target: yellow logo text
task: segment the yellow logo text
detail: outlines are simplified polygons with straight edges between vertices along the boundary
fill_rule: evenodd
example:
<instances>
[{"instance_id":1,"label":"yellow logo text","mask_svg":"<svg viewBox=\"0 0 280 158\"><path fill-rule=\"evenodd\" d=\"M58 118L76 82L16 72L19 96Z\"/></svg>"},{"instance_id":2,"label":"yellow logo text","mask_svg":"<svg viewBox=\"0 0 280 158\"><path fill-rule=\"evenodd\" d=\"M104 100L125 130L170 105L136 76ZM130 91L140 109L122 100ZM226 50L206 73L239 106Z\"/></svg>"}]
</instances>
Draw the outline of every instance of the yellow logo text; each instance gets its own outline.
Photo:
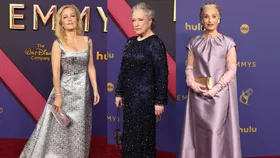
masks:
<instances>
[{"instance_id":1,"label":"yellow logo text","mask_svg":"<svg viewBox=\"0 0 280 158\"><path fill-rule=\"evenodd\" d=\"M109 82L107 84L107 90L108 92L112 92L114 89L114 87L113 83Z\"/></svg>"},{"instance_id":2,"label":"yellow logo text","mask_svg":"<svg viewBox=\"0 0 280 158\"><path fill-rule=\"evenodd\" d=\"M247 67L254 68L258 65L257 64L256 62L238 62L237 65L239 67Z\"/></svg>"},{"instance_id":3,"label":"yellow logo text","mask_svg":"<svg viewBox=\"0 0 280 158\"><path fill-rule=\"evenodd\" d=\"M257 132L257 128L255 127L250 126L245 128L240 128L240 132L243 133L256 133Z\"/></svg>"},{"instance_id":4,"label":"yellow logo text","mask_svg":"<svg viewBox=\"0 0 280 158\"><path fill-rule=\"evenodd\" d=\"M239 99L242 104L249 105L249 98L253 93L253 89L252 88L248 88L246 91L242 91L242 93L239 98Z\"/></svg>"},{"instance_id":5,"label":"yellow logo text","mask_svg":"<svg viewBox=\"0 0 280 158\"><path fill-rule=\"evenodd\" d=\"M186 21L185 26L185 30L199 31L205 30L204 29L203 25L199 23L195 25L191 24L188 24Z\"/></svg>"},{"instance_id":6,"label":"yellow logo text","mask_svg":"<svg viewBox=\"0 0 280 158\"><path fill-rule=\"evenodd\" d=\"M186 100L188 96L186 95L177 95L176 99L177 97L177 101L179 101Z\"/></svg>"},{"instance_id":7,"label":"yellow logo text","mask_svg":"<svg viewBox=\"0 0 280 158\"><path fill-rule=\"evenodd\" d=\"M15 21L20 19L24 20L25 18L25 14L16 14L16 10L21 9L25 10L27 7L27 10L32 9L33 15L32 22L33 20L33 30L38 30L38 24L40 19L45 26L50 20L52 26L52 30L55 30L55 23L56 19L55 14L56 14L58 9L57 5L53 5L51 6L46 14L43 13L39 5L35 4L33 6L33 10L31 6L29 6L25 7L25 4L9 4L9 25L10 29L16 29L23 30L25 29L25 25L16 23ZM85 32L89 32L90 24L91 24L90 20L91 12L91 7L89 6L84 6L84 7L81 11L81 13L80 18L83 19L84 25L84 30ZM104 23L103 32L107 32L107 27L108 19L102 7L96 7L97 10L100 16Z\"/></svg>"},{"instance_id":8,"label":"yellow logo text","mask_svg":"<svg viewBox=\"0 0 280 158\"><path fill-rule=\"evenodd\" d=\"M107 116L107 118L109 121L116 122L120 122L120 117L116 116Z\"/></svg>"},{"instance_id":9,"label":"yellow logo text","mask_svg":"<svg viewBox=\"0 0 280 158\"><path fill-rule=\"evenodd\" d=\"M114 58L114 54L112 53L107 52L106 54L101 53L98 51L97 50L96 56L96 60L108 60L110 57L111 59Z\"/></svg>"},{"instance_id":10,"label":"yellow logo text","mask_svg":"<svg viewBox=\"0 0 280 158\"><path fill-rule=\"evenodd\" d=\"M52 60L51 59L51 52L48 52L46 48L45 49L45 45L41 44L37 44L37 48L34 50L30 49L32 48L27 48L25 51L25 55L30 56L30 59L33 60L48 61Z\"/></svg>"},{"instance_id":11,"label":"yellow logo text","mask_svg":"<svg viewBox=\"0 0 280 158\"><path fill-rule=\"evenodd\" d=\"M249 25L245 24L242 24L240 28L241 33L244 34L248 34L250 30L250 29Z\"/></svg>"}]
</instances>

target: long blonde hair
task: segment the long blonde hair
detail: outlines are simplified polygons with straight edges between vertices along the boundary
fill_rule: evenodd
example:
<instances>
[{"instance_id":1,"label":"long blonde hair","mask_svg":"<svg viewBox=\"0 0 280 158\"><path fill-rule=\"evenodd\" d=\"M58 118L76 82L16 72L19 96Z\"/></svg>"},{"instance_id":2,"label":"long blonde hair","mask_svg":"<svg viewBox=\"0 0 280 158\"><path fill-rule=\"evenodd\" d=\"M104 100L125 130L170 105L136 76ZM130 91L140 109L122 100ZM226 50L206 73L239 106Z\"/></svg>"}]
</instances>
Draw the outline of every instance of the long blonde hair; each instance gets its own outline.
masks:
<instances>
[{"instance_id":1,"label":"long blonde hair","mask_svg":"<svg viewBox=\"0 0 280 158\"><path fill-rule=\"evenodd\" d=\"M64 10L68 8L72 8L74 11L77 18L77 26L76 31L77 35L84 35L83 27L83 23L80 14L80 12L76 6L72 4L68 5L65 5L60 8L57 12L56 14L55 29L55 36L59 39L65 42L67 42L65 30L62 25L62 15L61 15Z\"/></svg>"}]
</instances>

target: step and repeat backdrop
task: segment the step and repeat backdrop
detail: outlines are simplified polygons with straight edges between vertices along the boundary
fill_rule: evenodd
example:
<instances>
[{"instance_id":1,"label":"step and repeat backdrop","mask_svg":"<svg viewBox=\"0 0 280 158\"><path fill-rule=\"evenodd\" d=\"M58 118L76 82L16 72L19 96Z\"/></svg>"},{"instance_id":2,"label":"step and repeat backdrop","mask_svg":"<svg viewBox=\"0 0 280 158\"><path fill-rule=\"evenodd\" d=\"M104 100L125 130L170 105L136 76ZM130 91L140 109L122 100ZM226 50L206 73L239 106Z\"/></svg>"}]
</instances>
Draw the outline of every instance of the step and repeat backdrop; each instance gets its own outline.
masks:
<instances>
[{"instance_id":1,"label":"step and repeat backdrop","mask_svg":"<svg viewBox=\"0 0 280 158\"><path fill-rule=\"evenodd\" d=\"M280 65L278 61L280 57L278 45L280 33L278 27L280 23L276 20L277 16L275 12L280 4L280 1L272 0L268 2L264 1L255 1L229 0L230 1L215 0L214 2L218 4L222 11L222 18L219 29L220 32L233 38L237 45L238 67L237 77L238 79L238 86L240 125L240 129L243 157L254 156L259 156L280 155L280 127L277 122L280 120L279 112L280 108L278 104L279 93L277 92L280 87L279 80L280 74L278 69ZM177 80L177 102L176 106L177 120L177 127L176 142L178 150L181 142L181 134L185 111L187 95L188 90L186 86L184 73L187 54L186 46L191 38L203 33L204 29L200 22L199 17L200 7L207 1L203 0L191 1L177 1L176 41Z\"/></svg>"},{"instance_id":2,"label":"step and repeat backdrop","mask_svg":"<svg viewBox=\"0 0 280 158\"><path fill-rule=\"evenodd\" d=\"M106 103L107 83L106 62L98 57L101 54L106 54L106 50L107 30L106 26L107 2L102 0L87 1L83 0L78 1L72 0L26 1L9 1L5 0L0 2L1 9L0 20L1 18L0 33L0 142L1 138L28 139L34 129L35 125L41 114L52 88L51 53L52 42L56 39L53 32L55 19L54 15L63 4L75 4L83 15L83 21L85 25L84 30L86 35L91 37L93 41L93 52L97 74L97 78L101 100L99 104L93 107L93 126L92 135L97 136L104 136L107 134L106 115L107 108Z\"/></svg>"},{"instance_id":3,"label":"step and repeat backdrop","mask_svg":"<svg viewBox=\"0 0 280 158\"><path fill-rule=\"evenodd\" d=\"M1 9L0 42L0 139L28 139L32 132L41 114L52 88L51 53L51 47L54 40L54 13L64 4L75 4L82 13L83 18L85 34L93 39L93 51L101 100L99 104L93 107L93 136L107 136L108 144L114 144L113 132L118 122L122 123L122 116L118 117L114 94L123 51L127 38L136 35L133 29L131 17L131 8L140 0L98 0L88 1L84 0L76 1L72 0L26 1L9 1L5 0L0 2ZM278 51L279 35L277 16L275 12L278 8L280 2L272 0L268 3L264 1L256 1L252 2L239 0L230 1L214 0L222 9L222 20L219 28L220 32L233 38L237 44L238 70L237 74L241 140L243 157L268 155L280 155L280 127L277 123L280 118L279 112L280 108L277 104L280 86L278 82L280 75L278 68L280 55ZM169 69L169 102L157 124L157 149L170 152L178 152L181 142L181 133L185 114L187 94L188 89L185 82L185 63L187 55L186 45L192 37L203 33L204 29L199 20L199 9L207 1L201 0L194 1L180 0L144 0L156 10L156 17L157 27L154 32L163 40L167 49Z\"/></svg>"}]
</instances>

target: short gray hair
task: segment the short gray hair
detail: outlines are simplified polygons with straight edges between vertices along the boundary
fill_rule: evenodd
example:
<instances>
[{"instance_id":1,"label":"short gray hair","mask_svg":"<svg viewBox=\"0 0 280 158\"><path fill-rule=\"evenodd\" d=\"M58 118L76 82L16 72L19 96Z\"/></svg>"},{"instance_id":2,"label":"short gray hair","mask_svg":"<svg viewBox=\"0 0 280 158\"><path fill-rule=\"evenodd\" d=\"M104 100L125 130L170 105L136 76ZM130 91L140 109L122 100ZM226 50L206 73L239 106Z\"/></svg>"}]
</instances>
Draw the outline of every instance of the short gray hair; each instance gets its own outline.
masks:
<instances>
[{"instance_id":1,"label":"short gray hair","mask_svg":"<svg viewBox=\"0 0 280 158\"><path fill-rule=\"evenodd\" d=\"M204 3L202 7L200 9L200 20L202 20L203 16L203 9L207 7L211 6L215 7L218 11L219 17L221 21L222 15L220 7L215 3L213 2L207 2L205 3Z\"/></svg>"},{"instance_id":2,"label":"short gray hair","mask_svg":"<svg viewBox=\"0 0 280 158\"><path fill-rule=\"evenodd\" d=\"M152 19L151 29L155 29L156 25L155 16L155 11L151 6L144 2L140 2L133 6L132 10L132 14L135 10L139 10L139 9L143 10L146 14L148 18Z\"/></svg>"}]
</instances>

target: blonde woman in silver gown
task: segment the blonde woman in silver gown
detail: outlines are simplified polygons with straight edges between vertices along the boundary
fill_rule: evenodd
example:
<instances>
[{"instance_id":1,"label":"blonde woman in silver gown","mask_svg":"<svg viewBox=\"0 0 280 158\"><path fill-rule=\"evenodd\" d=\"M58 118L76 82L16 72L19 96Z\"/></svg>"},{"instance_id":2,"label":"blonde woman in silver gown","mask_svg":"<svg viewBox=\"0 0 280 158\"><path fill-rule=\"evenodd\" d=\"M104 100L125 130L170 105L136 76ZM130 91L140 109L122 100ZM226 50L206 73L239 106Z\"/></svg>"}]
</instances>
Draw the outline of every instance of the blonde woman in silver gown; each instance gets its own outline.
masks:
<instances>
[{"instance_id":1,"label":"blonde woman in silver gown","mask_svg":"<svg viewBox=\"0 0 280 158\"><path fill-rule=\"evenodd\" d=\"M221 20L221 12L219 7L214 3L205 3L200 10L200 19L205 28L204 34L192 38L187 46L188 50L188 56L186 70L187 84L190 88L188 95L185 121L183 135L181 152L179 156L181 158L241 158L241 150L239 128L238 107L237 92L236 73L237 67L235 43L231 37L221 34L217 30L218 26ZM212 83L213 87L202 80L209 78L212 79L207 83Z\"/></svg>"},{"instance_id":2,"label":"blonde woman in silver gown","mask_svg":"<svg viewBox=\"0 0 280 158\"><path fill-rule=\"evenodd\" d=\"M70 125L64 129L56 120L47 105L46 106L30 138L24 148L19 158L88 158L90 147L92 124L92 105L90 93L90 83L92 84L94 93L94 104L98 103L100 99L97 86L96 77L96 72L92 55L92 42L89 37L83 36L82 23L79 10L73 5L65 5L58 10L56 17L55 35L58 39L53 42L52 51L52 61L53 83L54 87L47 100L47 104L55 105L55 111L59 113L62 109L67 114L71 121ZM62 67L62 75L60 78L60 70Z\"/></svg>"}]
</instances>

